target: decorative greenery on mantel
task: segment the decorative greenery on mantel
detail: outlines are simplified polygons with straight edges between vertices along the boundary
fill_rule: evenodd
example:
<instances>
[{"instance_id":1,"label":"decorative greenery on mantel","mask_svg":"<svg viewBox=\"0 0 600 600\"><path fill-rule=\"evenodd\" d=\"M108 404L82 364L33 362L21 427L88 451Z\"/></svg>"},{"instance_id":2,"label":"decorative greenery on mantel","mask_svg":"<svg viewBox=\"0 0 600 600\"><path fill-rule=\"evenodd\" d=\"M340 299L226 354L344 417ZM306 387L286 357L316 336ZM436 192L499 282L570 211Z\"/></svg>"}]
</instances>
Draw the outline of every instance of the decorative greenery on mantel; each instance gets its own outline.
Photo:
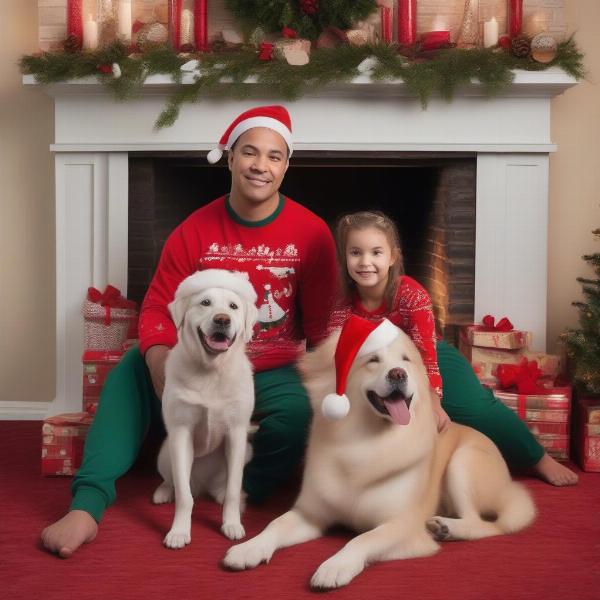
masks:
<instances>
[{"instance_id":1,"label":"decorative greenery on mantel","mask_svg":"<svg viewBox=\"0 0 600 600\"><path fill-rule=\"evenodd\" d=\"M528 58L518 58L500 49L462 49L452 48L409 56L399 53L397 47L384 45L355 47L345 46L312 50L309 65L293 66L279 60L261 61L255 48L245 47L235 51L180 55L168 47L151 48L142 54L130 55L127 47L118 43L97 52L49 53L22 57L20 64L23 73L33 75L39 84L48 84L95 76L120 100L132 99L140 94L146 77L153 74L170 75L173 81L173 89L166 106L155 122L157 128L169 127L176 121L182 104L196 102L209 95L243 99L252 94L257 87L244 82L251 77L261 89L268 88L269 96L289 100L298 99L307 89L312 91L331 83L349 81L361 74L358 68L369 56L377 59L368 73L373 81L403 80L410 94L420 99L424 108L435 93L450 101L459 87L477 78L486 94L493 96L512 83L515 69L541 71L551 67L559 67L578 80L584 76L583 57L572 38L559 45L556 58L548 64L542 64ZM192 59L200 61L191 82L184 82L181 67Z\"/></svg>"}]
</instances>

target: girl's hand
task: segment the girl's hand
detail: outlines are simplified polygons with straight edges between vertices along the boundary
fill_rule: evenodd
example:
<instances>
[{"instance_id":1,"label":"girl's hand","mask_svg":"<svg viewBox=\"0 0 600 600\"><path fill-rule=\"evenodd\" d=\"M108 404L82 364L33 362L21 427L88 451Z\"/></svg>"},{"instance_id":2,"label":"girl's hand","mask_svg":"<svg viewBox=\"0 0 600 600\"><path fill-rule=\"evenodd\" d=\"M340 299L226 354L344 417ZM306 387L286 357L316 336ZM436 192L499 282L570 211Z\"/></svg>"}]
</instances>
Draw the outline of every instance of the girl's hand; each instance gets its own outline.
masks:
<instances>
[{"instance_id":1,"label":"girl's hand","mask_svg":"<svg viewBox=\"0 0 600 600\"><path fill-rule=\"evenodd\" d=\"M435 417L436 415L438 433L441 433L447 430L451 422L451 420L446 412L441 405L441 401L439 396L436 392L432 390L431 392L433 397L433 406Z\"/></svg>"}]
</instances>

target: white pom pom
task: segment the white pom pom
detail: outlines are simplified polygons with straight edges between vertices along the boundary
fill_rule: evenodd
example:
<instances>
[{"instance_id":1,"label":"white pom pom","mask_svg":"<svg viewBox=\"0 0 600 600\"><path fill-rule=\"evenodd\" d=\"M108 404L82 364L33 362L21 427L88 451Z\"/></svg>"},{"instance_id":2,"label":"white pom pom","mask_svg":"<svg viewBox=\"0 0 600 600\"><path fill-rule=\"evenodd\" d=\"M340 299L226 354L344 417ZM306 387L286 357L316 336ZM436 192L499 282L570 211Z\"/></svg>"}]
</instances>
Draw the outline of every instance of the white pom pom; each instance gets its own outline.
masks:
<instances>
[{"instance_id":1,"label":"white pom pom","mask_svg":"<svg viewBox=\"0 0 600 600\"><path fill-rule=\"evenodd\" d=\"M210 164L214 164L218 162L221 158L223 155L223 151L219 148L215 148L211 150L210 150L207 155L207 160Z\"/></svg>"},{"instance_id":2,"label":"white pom pom","mask_svg":"<svg viewBox=\"0 0 600 600\"><path fill-rule=\"evenodd\" d=\"M324 416L331 420L339 420L345 417L349 413L350 407L349 400L346 395L340 395L333 393L327 395L322 402L321 409Z\"/></svg>"}]
</instances>

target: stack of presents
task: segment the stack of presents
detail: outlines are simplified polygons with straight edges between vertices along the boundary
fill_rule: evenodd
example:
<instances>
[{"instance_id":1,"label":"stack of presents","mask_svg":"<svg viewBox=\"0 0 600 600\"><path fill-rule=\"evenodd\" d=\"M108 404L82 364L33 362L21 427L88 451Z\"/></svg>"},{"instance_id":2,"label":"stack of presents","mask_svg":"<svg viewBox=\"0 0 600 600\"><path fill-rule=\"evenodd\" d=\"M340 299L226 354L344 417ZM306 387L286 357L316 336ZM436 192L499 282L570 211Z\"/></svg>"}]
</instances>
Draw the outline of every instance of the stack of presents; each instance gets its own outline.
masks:
<instances>
[{"instance_id":1,"label":"stack of presents","mask_svg":"<svg viewBox=\"0 0 600 600\"><path fill-rule=\"evenodd\" d=\"M530 332L515 329L506 317L496 323L494 317L487 315L479 325L467 325L461 330L459 348L471 363L479 380L486 386L492 389L496 398L515 411L549 454L558 459L569 459L571 443L572 387L565 382L561 361L558 356L531 350L533 340ZM600 471L600 400L580 399L577 408L578 417L575 430L577 453L583 470Z\"/></svg>"},{"instance_id":2,"label":"stack of presents","mask_svg":"<svg viewBox=\"0 0 600 600\"><path fill-rule=\"evenodd\" d=\"M81 464L84 442L98 405L102 388L109 373L119 362L128 348L136 343L138 314L136 304L124 298L118 289L109 285L102 294L97 288L89 288L83 308L84 326L83 381L82 412L57 415L44 420L42 431L42 474L47 475L73 475Z\"/></svg>"}]
</instances>

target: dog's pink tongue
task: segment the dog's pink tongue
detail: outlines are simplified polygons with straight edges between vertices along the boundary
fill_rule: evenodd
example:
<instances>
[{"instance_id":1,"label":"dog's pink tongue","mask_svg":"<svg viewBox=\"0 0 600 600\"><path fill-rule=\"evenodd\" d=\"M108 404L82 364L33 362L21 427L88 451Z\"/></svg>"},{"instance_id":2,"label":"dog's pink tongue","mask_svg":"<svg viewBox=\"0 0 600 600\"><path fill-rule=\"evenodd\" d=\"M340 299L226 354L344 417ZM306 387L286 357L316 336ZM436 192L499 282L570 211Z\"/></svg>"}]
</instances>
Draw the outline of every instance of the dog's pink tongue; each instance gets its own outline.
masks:
<instances>
[{"instance_id":1,"label":"dog's pink tongue","mask_svg":"<svg viewBox=\"0 0 600 600\"><path fill-rule=\"evenodd\" d=\"M223 340L217 340L210 337L206 337L207 343L210 348L216 351L223 351L227 350L229 346L228 344L228 340L224 338Z\"/></svg>"},{"instance_id":2,"label":"dog's pink tongue","mask_svg":"<svg viewBox=\"0 0 600 600\"><path fill-rule=\"evenodd\" d=\"M407 425L410 420L410 415L409 410L407 404L405 400L401 400L389 401L384 400L384 403L392 419L396 424L401 425Z\"/></svg>"}]
</instances>

